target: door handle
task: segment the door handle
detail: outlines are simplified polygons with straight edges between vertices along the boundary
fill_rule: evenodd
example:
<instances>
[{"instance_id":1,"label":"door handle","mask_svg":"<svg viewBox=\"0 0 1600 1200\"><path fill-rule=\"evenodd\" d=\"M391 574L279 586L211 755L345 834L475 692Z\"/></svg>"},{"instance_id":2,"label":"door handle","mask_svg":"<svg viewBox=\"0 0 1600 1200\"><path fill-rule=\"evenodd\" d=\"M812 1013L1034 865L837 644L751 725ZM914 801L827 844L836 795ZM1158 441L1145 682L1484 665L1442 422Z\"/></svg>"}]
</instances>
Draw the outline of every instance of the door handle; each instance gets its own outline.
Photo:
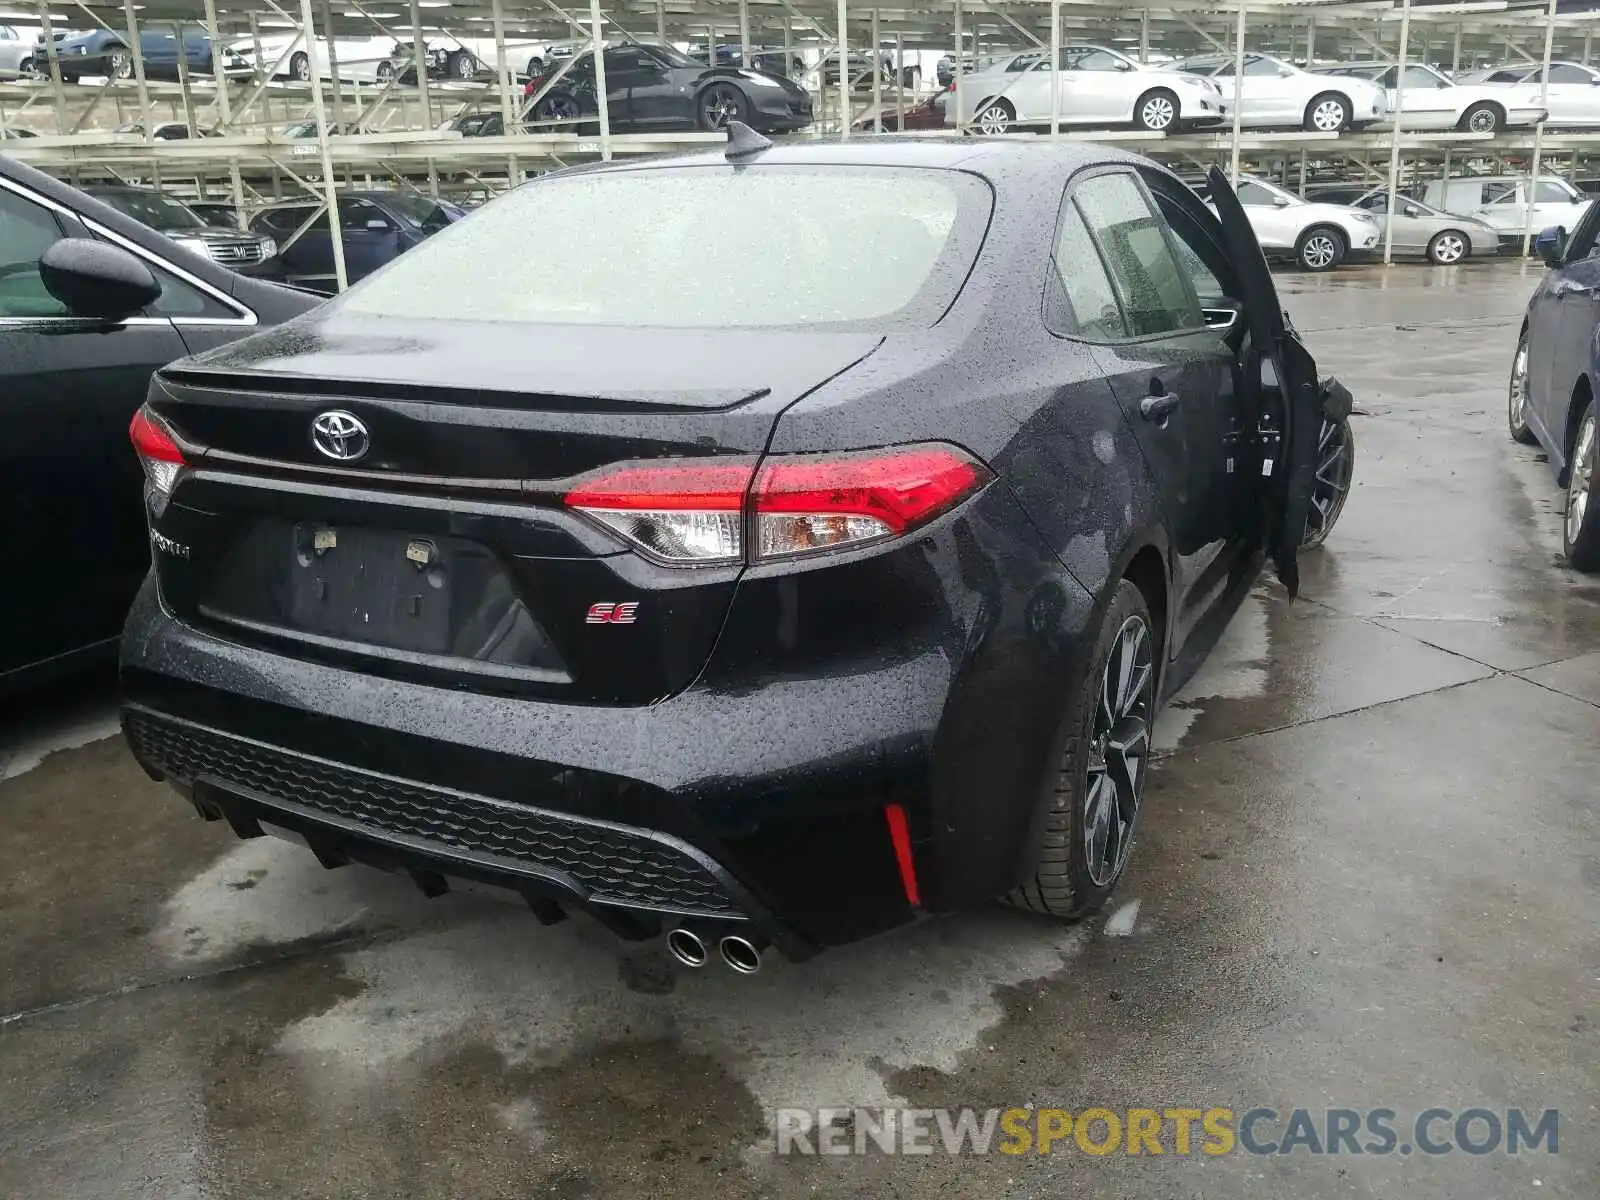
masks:
<instances>
[{"instance_id":1,"label":"door handle","mask_svg":"<svg viewBox=\"0 0 1600 1200\"><path fill-rule=\"evenodd\" d=\"M1182 399L1177 392L1168 392L1158 395L1149 395L1140 401L1140 414L1145 419L1158 422L1166 419L1176 408Z\"/></svg>"}]
</instances>

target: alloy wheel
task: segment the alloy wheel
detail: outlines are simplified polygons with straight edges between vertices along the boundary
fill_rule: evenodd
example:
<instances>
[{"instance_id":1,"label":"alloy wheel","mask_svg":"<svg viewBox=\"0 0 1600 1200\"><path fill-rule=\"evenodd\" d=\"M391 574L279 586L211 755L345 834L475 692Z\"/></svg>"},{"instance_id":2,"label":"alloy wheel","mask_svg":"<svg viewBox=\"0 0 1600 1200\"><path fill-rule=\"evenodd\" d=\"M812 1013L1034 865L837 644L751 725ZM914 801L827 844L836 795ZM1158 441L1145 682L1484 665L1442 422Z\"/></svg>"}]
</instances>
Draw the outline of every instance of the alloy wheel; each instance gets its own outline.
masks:
<instances>
[{"instance_id":1,"label":"alloy wheel","mask_svg":"<svg viewBox=\"0 0 1600 1200\"><path fill-rule=\"evenodd\" d=\"M1523 340L1519 345L1514 359L1512 371L1508 387L1508 411L1510 427L1514 430L1526 427L1526 411L1529 362L1527 341Z\"/></svg>"},{"instance_id":2,"label":"alloy wheel","mask_svg":"<svg viewBox=\"0 0 1600 1200\"><path fill-rule=\"evenodd\" d=\"M1491 109L1484 108L1473 112L1468 121L1468 127L1471 132L1485 133L1492 132L1497 128L1498 120L1495 112Z\"/></svg>"},{"instance_id":3,"label":"alloy wheel","mask_svg":"<svg viewBox=\"0 0 1600 1200\"><path fill-rule=\"evenodd\" d=\"M979 115L977 123L981 133L985 135L999 135L1004 134L1008 131L1010 124L1010 115L1002 105L993 104L983 110Z\"/></svg>"},{"instance_id":4,"label":"alloy wheel","mask_svg":"<svg viewBox=\"0 0 1600 1200\"><path fill-rule=\"evenodd\" d=\"M1354 440L1347 421L1324 421L1320 431L1317 460L1302 547L1309 549L1323 544L1339 518L1351 486L1354 466Z\"/></svg>"},{"instance_id":5,"label":"alloy wheel","mask_svg":"<svg viewBox=\"0 0 1600 1200\"><path fill-rule=\"evenodd\" d=\"M719 131L725 129L728 123L739 116L739 105L737 100L729 90L724 88L712 88L707 93L702 103L702 113L705 129Z\"/></svg>"},{"instance_id":6,"label":"alloy wheel","mask_svg":"<svg viewBox=\"0 0 1600 1200\"><path fill-rule=\"evenodd\" d=\"M109 60L110 77L117 79L125 79L129 77L132 71L132 64L130 56L124 51L119 50L111 53Z\"/></svg>"},{"instance_id":7,"label":"alloy wheel","mask_svg":"<svg viewBox=\"0 0 1600 1200\"><path fill-rule=\"evenodd\" d=\"M1465 257L1467 248L1463 237L1455 233L1446 233L1439 236L1434 243L1434 262L1443 265L1453 264Z\"/></svg>"},{"instance_id":8,"label":"alloy wheel","mask_svg":"<svg viewBox=\"0 0 1600 1200\"><path fill-rule=\"evenodd\" d=\"M1108 887L1121 873L1131 847L1134 824L1142 795L1148 756L1154 692L1153 640L1145 620L1139 616L1129 616L1116 634L1106 661L1091 726L1083 820L1084 858L1089 878L1096 887Z\"/></svg>"},{"instance_id":9,"label":"alloy wheel","mask_svg":"<svg viewBox=\"0 0 1600 1200\"><path fill-rule=\"evenodd\" d=\"M1172 124L1176 116L1172 102L1164 96L1153 96L1141 107L1141 122L1148 130L1164 130Z\"/></svg>"},{"instance_id":10,"label":"alloy wheel","mask_svg":"<svg viewBox=\"0 0 1600 1200\"><path fill-rule=\"evenodd\" d=\"M1308 239L1303 247L1302 258L1306 266L1318 270L1325 269L1333 265L1337 257L1338 249L1331 236L1325 233L1318 233Z\"/></svg>"},{"instance_id":11,"label":"alloy wheel","mask_svg":"<svg viewBox=\"0 0 1600 1200\"><path fill-rule=\"evenodd\" d=\"M1346 123L1346 115L1344 107L1340 101L1331 98L1320 101L1313 110L1312 123L1317 131L1326 132L1340 132Z\"/></svg>"},{"instance_id":12,"label":"alloy wheel","mask_svg":"<svg viewBox=\"0 0 1600 1200\"><path fill-rule=\"evenodd\" d=\"M1569 480L1566 522L1567 543L1576 546L1584 525L1596 463L1596 421L1594 405L1591 405L1579 428Z\"/></svg>"}]
</instances>

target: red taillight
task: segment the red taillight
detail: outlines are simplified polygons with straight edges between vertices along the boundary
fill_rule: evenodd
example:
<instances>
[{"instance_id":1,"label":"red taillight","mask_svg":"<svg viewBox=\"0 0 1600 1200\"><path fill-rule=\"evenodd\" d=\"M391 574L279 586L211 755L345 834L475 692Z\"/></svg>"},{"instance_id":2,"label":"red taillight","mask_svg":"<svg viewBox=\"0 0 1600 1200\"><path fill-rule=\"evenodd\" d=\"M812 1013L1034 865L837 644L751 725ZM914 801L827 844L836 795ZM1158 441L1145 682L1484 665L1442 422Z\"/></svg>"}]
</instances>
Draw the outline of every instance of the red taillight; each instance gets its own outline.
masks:
<instances>
[{"instance_id":1,"label":"red taillight","mask_svg":"<svg viewBox=\"0 0 1600 1200\"><path fill-rule=\"evenodd\" d=\"M134 416L129 426L129 436L145 474L151 485L162 494L170 493L180 469L186 465L182 452L164 423L143 406Z\"/></svg>"},{"instance_id":2,"label":"red taillight","mask_svg":"<svg viewBox=\"0 0 1600 1200\"><path fill-rule=\"evenodd\" d=\"M757 469L749 458L628 464L598 472L575 484L564 501L661 558L686 565L736 562L745 559L745 515L753 516L757 540L752 558L766 561L900 536L938 516L980 488L991 476L983 466L952 445L930 444L861 452L770 456Z\"/></svg>"}]
</instances>

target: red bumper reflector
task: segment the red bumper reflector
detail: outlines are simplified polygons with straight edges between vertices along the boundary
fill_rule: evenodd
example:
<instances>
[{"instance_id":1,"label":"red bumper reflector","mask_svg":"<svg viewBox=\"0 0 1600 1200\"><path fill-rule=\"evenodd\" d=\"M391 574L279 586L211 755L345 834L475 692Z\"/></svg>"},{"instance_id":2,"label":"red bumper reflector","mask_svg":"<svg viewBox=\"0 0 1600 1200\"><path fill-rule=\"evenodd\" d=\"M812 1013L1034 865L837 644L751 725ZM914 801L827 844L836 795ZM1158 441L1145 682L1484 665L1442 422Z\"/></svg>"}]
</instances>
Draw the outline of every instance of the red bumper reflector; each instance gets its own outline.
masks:
<instances>
[{"instance_id":1,"label":"red bumper reflector","mask_svg":"<svg viewBox=\"0 0 1600 1200\"><path fill-rule=\"evenodd\" d=\"M913 857L908 822L903 808L899 805L887 805L884 810L892 841L905 894L909 904L914 907L920 907L920 898Z\"/></svg>"}]
</instances>

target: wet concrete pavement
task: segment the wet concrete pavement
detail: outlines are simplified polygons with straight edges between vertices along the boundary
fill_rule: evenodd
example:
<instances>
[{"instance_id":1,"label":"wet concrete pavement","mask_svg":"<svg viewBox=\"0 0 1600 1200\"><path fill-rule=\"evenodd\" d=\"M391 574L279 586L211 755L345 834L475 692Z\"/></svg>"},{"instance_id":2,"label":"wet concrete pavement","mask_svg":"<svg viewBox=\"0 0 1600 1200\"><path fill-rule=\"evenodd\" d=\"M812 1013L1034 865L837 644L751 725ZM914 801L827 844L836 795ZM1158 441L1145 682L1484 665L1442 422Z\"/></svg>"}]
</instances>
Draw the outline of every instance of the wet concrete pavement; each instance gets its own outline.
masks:
<instances>
[{"instance_id":1,"label":"wet concrete pavement","mask_svg":"<svg viewBox=\"0 0 1600 1200\"><path fill-rule=\"evenodd\" d=\"M1447 271L1411 266L1282 279L1287 302L1321 361L1357 392L1358 484L1328 548L1306 562L1302 604L1263 583L1206 667L1157 726L1162 744L1131 869L1106 916L1072 929L997 909L927 924L794 967L774 961L755 978L674 970L655 947L624 947L582 918L544 929L518 908L462 894L428 902L401 881L357 868L325 872L300 848L266 839L241 844L139 774L110 731L105 690L87 686L5 711L0 727L0 1197L414 1196L419 1197L991 1196L1092 1197L1583 1197L1600 1191L1600 583L1559 566L1559 495L1545 467L1504 435L1503 386L1532 269L1500 262ZM1560 1109L1559 1154L1091 1156L1067 1143L1053 1155L775 1157L767 1124L774 1107L1061 1107L1394 1108L1400 1129L1425 1108Z\"/></svg>"}]
</instances>

